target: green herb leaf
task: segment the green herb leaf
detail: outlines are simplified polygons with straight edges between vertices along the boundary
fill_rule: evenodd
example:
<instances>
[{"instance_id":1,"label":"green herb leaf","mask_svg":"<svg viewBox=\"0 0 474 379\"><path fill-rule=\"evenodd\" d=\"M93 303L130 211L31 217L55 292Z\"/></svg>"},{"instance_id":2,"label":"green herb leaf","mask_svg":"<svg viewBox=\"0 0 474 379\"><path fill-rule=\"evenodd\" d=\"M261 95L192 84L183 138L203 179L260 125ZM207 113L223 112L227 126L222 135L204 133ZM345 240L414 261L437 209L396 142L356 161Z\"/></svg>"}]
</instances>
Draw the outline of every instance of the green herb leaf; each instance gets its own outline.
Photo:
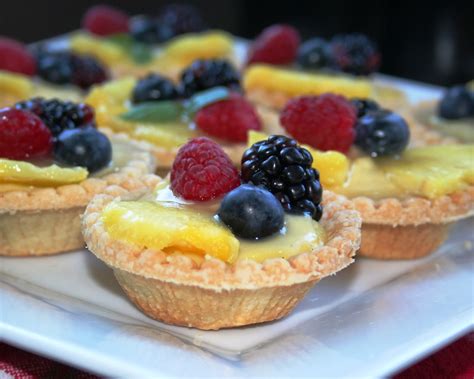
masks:
<instances>
[{"instance_id":1,"label":"green herb leaf","mask_svg":"<svg viewBox=\"0 0 474 379\"><path fill-rule=\"evenodd\" d=\"M228 88L224 87L215 87L210 89L199 92L192 96L189 100L185 102L184 107L186 112L189 117L191 117L198 111L202 108L213 103L229 98L230 92Z\"/></svg>"},{"instance_id":2,"label":"green herb leaf","mask_svg":"<svg viewBox=\"0 0 474 379\"><path fill-rule=\"evenodd\" d=\"M130 121L137 121L147 123L167 122L180 120L184 111L182 104L177 101L157 101L155 102L146 102L135 106L125 113L121 114L120 116L123 120Z\"/></svg>"},{"instance_id":3,"label":"green herb leaf","mask_svg":"<svg viewBox=\"0 0 474 379\"><path fill-rule=\"evenodd\" d=\"M139 42L134 39L129 34L123 33L115 34L106 37L109 41L117 45L123 49L136 63L143 64L149 62L152 58L152 52L151 48L147 45L143 43Z\"/></svg>"}]
</instances>

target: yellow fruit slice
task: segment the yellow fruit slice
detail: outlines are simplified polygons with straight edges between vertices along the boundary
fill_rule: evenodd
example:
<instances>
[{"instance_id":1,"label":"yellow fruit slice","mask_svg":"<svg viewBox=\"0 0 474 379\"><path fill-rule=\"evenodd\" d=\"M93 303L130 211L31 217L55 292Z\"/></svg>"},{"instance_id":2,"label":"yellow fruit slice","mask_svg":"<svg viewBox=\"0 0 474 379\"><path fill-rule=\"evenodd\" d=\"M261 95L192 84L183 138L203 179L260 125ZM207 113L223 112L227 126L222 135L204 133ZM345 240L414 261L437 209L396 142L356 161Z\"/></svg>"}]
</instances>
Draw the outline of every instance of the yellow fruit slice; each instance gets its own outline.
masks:
<instances>
[{"instance_id":1,"label":"yellow fruit slice","mask_svg":"<svg viewBox=\"0 0 474 379\"><path fill-rule=\"evenodd\" d=\"M114 64L119 63L128 62L129 58L124 50L116 44L103 38L97 37L84 33L76 33L70 37L69 41L71 50L79 54L83 54L93 56L107 66L111 66Z\"/></svg>"},{"instance_id":2,"label":"yellow fruit slice","mask_svg":"<svg viewBox=\"0 0 474 379\"><path fill-rule=\"evenodd\" d=\"M306 145L300 145L306 149L313 155L313 167L319 171L322 187L328 189L333 189L342 186L346 180L349 169L349 159L343 154L336 151L328 151L324 152L316 150ZM265 133L249 131L248 147L259 141L267 139L269 137Z\"/></svg>"},{"instance_id":3,"label":"yellow fruit slice","mask_svg":"<svg viewBox=\"0 0 474 379\"><path fill-rule=\"evenodd\" d=\"M198 135L195 130L191 130L187 125L178 123L176 124L161 124L145 125L139 124L132 133L133 137L140 140L146 141L158 146L166 148L172 148L180 146L186 143L190 139Z\"/></svg>"},{"instance_id":4,"label":"yellow fruit slice","mask_svg":"<svg viewBox=\"0 0 474 379\"><path fill-rule=\"evenodd\" d=\"M87 169L78 167L72 168L62 168L56 165L53 165L45 167L39 167L27 162L4 159L0 159L0 184L6 183L11 184L17 184L33 186L49 186L54 187L62 185L78 183L86 179L88 175Z\"/></svg>"},{"instance_id":5,"label":"yellow fruit slice","mask_svg":"<svg viewBox=\"0 0 474 379\"><path fill-rule=\"evenodd\" d=\"M283 93L291 97L306 95L319 95L328 92L339 94L349 98L356 97L366 98L371 96L373 90L369 81L365 79L340 76L335 76L320 74L305 73L264 65L253 65L244 73L243 84L246 91L261 90Z\"/></svg>"},{"instance_id":6,"label":"yellow fruit slice","mask_svg":"<svg viewBox=\"0 0 474 379\"><path fill-rule=\"evenodd\" d=\"M2 96L7 95L11 95L20 99L25 99L31 97L34 90L34 86L32 82L29 77L19 74L0 70L0 92Z\"/></svg>"},{"instance_id":7,"label":"yellow fruit slice","mask_svg":"<svg viewBox=\"0 0 474 379\"><path fill-rule=\"evenodd\" d=\"M171 254L177 253L194 254L201 256L209 255L227 262L232 263L237 259L239 248L239 242L229 230L207 215L177 207L168 207L162 204L143 201L130 202L122 201L110 203L103 211L102 218L106 229L112 238L132 243L141 246L167 252Z\"/></svg>"}]
</instances>

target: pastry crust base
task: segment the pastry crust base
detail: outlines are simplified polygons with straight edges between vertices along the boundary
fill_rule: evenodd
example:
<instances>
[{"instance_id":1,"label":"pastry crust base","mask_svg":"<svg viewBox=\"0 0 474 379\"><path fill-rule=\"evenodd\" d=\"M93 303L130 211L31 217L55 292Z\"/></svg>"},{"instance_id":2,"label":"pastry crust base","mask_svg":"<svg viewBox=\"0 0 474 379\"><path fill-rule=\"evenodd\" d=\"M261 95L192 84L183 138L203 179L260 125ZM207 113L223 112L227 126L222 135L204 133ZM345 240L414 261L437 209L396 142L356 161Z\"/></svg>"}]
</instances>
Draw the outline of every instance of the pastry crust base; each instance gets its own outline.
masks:
<instances>
[{"instance_id":1,"label":"pastry crust base","mask_svg":"<svg viewBox=\"0 0 474 379\"><path fill-rule=\"evenodd\" d=\"M364 223L362 227L362 240L359 255L370 258L386 260L415 259L423 257L434 251L444 242L448 235L451 224L426 224L415 226L397 226L393 227L388 225L368 224Z\"/></svg>"},{"instance_id":2,"label":"pastry crust base","mask_svg":"<svg viewBox=\"0 0 474 379\"><path fill-rule=\"evenodd\" d=\"M90 200L110 185L119 194L144 188L156 182L156 178L148 175L154 171L155 165L152 155L147 151L136 150L130 157L128 164L116 172L108 174L99 178L89 178L82 182L77 184L18 191L0 193L0 255L7 256L31 256L55 254L84 247L84 241L81 234L80 218ZM142 145L131 140L126 135L112 134L109 130L107 134L117 140L129 143L141 149Z\"/></svg>"},{"instance_id":3,"label":"pastry crust base","mask_svg":"<svg viewBox=\"0 0 474 379\"><path fill-rule=\"evenodd\" d=\"M251 260L240 260L231 265L217 259L207 256L202 264L198 264L186 256L169 256L163 252L144 248L110 238L101 220L102 209L115 198L108 194L96 196L88 206L83 219L83 232L88 248L100 259L113 268L120 283L130 298L149 316L173 324L191 326L204 329L214 329L244 325L268 321L282 317L288 313L317 281L344 268L353 262L353 257L360 246L360 216L353 208L352 203L343 197L327 191L324 195L325 211L321 222L327 234L328 239L325 245L311 252L299 254L287 260L281 258L269 259L261 263ZM140 194L128 194L127 199L137 198Z\"/></svg>"}]
</instances>

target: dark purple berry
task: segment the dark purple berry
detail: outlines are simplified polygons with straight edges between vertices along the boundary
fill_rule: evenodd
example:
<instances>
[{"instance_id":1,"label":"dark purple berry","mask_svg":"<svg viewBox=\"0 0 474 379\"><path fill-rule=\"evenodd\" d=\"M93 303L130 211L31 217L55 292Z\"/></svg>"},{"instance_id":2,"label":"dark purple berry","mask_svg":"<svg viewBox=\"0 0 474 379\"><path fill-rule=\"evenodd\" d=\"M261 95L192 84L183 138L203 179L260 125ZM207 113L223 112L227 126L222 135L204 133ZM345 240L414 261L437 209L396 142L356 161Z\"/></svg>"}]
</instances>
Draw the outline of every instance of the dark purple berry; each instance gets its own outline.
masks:
<instances>
[{"instance_id":1,"label":"dark purple berry","mask_svg":"<svg viewBox=\"0 0 474 379\"><path fill-rule=\"evenodd\" d=\"M156 74L149 74L149 75L139 80L133 90L132 97L132 103L138 103L150 101L169 100L176 99L178 95L177 91L172 81L160 75Z\"/></svg>"},{"instance_id":2,"label":"dark purple berry","mask_svg":"<svg viewBox=\"0 0 474 379\"><path fill-rule=\"evenodd\" d=\"M297 62L300 67L304 69L318 69L327 68L332 66L331 51L329 43L325 40L321 38L314 38L304 42L298 49Z\"/></svg>"},{"instance_id":3,"label":"dark purple berry","mask_svg":"<svg viewBox=\"0 0 474 379\"><path fill-rule=\"evenodd\" d=\"M374 42L372 41L366 36L362 34L354 33L356 34L350 34L336 35L331 41L331 52L334 65L336 69L356 75L367 75L373 73L378 69L380 62L380 54Z\"/></svg>"},{"instance_id":4,"label":"dark purple berry","mask_svg":"<svg viewBox=\"0 0 474 379\"><path fill-rule=\"evenodd\" d=\"M446 92L438 105L438 113L440 117L447 119L457 119L466 118L474 116L474 91L468 89L466 86L460 85L449 88Z\"/></svg>"}]
</instances>

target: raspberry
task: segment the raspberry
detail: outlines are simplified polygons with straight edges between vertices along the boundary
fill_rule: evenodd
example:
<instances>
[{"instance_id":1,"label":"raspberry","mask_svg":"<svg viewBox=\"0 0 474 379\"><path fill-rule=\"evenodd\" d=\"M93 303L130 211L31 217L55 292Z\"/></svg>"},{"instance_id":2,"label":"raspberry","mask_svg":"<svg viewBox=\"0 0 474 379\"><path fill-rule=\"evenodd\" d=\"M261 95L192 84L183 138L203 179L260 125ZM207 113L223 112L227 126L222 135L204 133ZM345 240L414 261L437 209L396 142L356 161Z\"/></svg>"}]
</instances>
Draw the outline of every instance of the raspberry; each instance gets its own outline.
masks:
<instances>
[{"instance_id":1,"label":"raspberry","mask_svg":"<svg viewBox=\"0 0 474 379\"><path fill-rule=\"evenodd\" d=\"M250 51L248 59L248 64L259 62L273 64L287 64L291 63L295 60L300 42L300 35L296 29L288 25L279 25L277 24L264 29L260 35L256 39Z\"/></svg>"},{"instance_id":2,"label":"raspberry","mask_svg":"<svg viewBox=\"0 0 474 379\"><path fill-rule=\"evenodd\" d=\"M345 153L349 150L354 140L355 136L354 126L356 121L356 110L344 97L328 93L320 96L305 96L291 100L287 103L280 116L280 122L289 134L295 138L301 143L308 144L313 147L320 150L336 150Z\"/></svg>"},{"instance_id":3,"label":"raspberry","mask_svg":"<svg viewBox=\"0 0 474 379\"><path fill-rule=\"evenodd\" d=\"M207 201L220 197L240 185L239 175L237 170L230 159L218 144L205 137L198 137L191 140L179 149L171 170L171 188L175 194L187 200L202 201Z\"/></svg>"},{"instance_id":4,"label":"raspberry","mask_svg":"<svg viewBox=\"0 0 474 379\"><path fill-rule=\"evenodd\" d=\"M127 33L129 30L128 24L129 20L129 16L124 12L116 8L106 5L97 5L88 9L83 18L81 23L83 28L94 34L103 36L120 33Z\"/></svg>"},{"instance_id":5,"label":"raspberry","mask_svg":"<svg viewBox=\"0 0 474 379\"><path fill-rule=\"evenodd\" d=\"M17 160L47 156L51 151L53 146L51 133L47 127L39 117L28 111L11 108L7 108L0 111L0 157Z\"/></svg>"},{"instance_id":6,"label":"raspberry","mask_svg":"<svg viewBox=\"0 0 474 379\"><path fill-rule=\"evenodd\" d=\"M196 115L195 120L196 124L201 130L210 135L216 137L221 138L225 140L239 142L247 142L248 130L261 130L262 126L254 107L246 99L239 95L235 94L228 99L211 104L201 109Z\"/></svg>"},{"instance_id":7,"label":"raspberry","mask_svg":"<svg viewBox=\"0 0 474 379\"><path fill-rule=\"evenodd\" d=\"M35 75L36 71L36 63L32 54L27 50L26 46L19 42L5 37L0 37L0 70L4 70L23 74L31 76Z\"/></svg>"}]
</instances>

